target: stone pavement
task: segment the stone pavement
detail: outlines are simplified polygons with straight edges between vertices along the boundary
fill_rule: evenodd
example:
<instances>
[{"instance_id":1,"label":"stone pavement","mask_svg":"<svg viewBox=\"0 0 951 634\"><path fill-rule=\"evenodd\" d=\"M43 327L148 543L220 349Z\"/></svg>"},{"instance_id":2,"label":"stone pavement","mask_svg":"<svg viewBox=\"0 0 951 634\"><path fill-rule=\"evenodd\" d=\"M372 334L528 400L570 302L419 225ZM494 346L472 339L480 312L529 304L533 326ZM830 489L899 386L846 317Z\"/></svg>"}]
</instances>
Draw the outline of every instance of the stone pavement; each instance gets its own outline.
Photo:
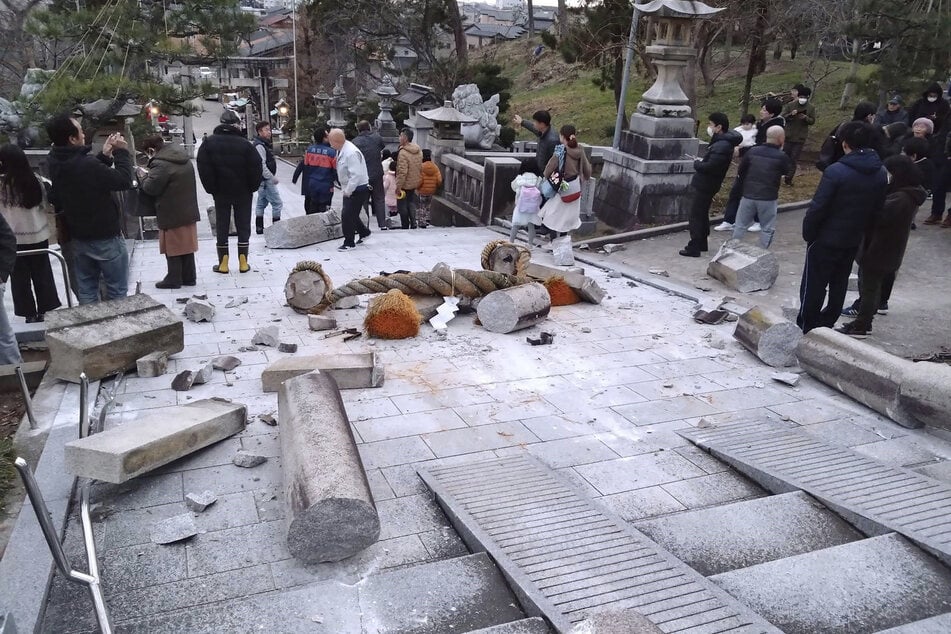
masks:
<instances>
[{"instance_id":1,"label":"stone pavement","mask_svg":"<svg viewBox=\"0 0 951 634\"><path fill-rule=\"evenodd\" d=\"M153 379L129 375L106 426L120 425L172 405L215 396L247 404L250 424L241 434L126 484L97 486L96 528L107 598L114 619L130 631L177 631L152 619L200 612L208 618L278 593L320 582L355 584L384 570L464 555L468 552L417 475L417 467L448 465L529 452L567 477L591 497L629 521L760 496L764 491L682 439L674 430L696 426L702 417L712 421L752 416L798 423L819 435L897 465L923 466L931 475L948 478L951 446L922 432L905 430L804 375L795 389L769 381L769 369L731 339L733 325L701 326L689 317L694 303L588 266L588 271L609 294L603 304L557 307L542 326L508 335L488 333L463 314L450 323L446 341L424 325L419 338L401 341L343 340L308 330L307 319L284 305L283 288L287 273L301 259L319 260L335 283L396 269L427 270L441 260L455 267L477 268L482 245L498 236L486 228L375 232L367 245L339 254L336 242L290 251L266 250L261 236L252 236L250 274L213 274L214 241L201 223L198 287L167 292L154 289L165 268L154 241L137 245L131 273L152 296L180 313L176 299L203 292L219 308L212 323L185 322L186 349L170 359L168 374ZM256 328L277 324L282 342L297 343L297 355L376 352L386 370L383 387L342 392L383 524L380 542L360 555L337 564L301 565L286 551L278 432L257 418L277 411L277 394L261 392L260 374L268 364L291 355L264 347L248 352ZM62 633L91 631L94 622L85 590L56 578L42 631ZM207 490L218 494L218 502L195 518L200 534L183 544L151 544L150 529L159 521L185 512L184 495ZM197 368L219 354L235 354L243 365L185 393L169 389L174 373ZM267 463L249 470L234 466L230 459L240 448L269 456ZM366 300L359 309L335 311L340 327L361 327ZM334 622L332 610L313 631L358 632L352 621ZM524 340L543 329L556 335L551 346L530 347ZM74 557L81 543L74 516L65 541ZM671 266L674 258L644 258L638 266ZM286 215L302 214L300 198L287 200ZM243 295L250 301L228 310L224 304ZM250 630L257 612L240 610ZM639 242L623 251L627 259L638 254ZM540 262L550 263L549 255L537 252Z\"/></svg>"},{"instance_id":2,"label":"stone pavement","mask_svg":"<svg viewBox=\"0 0 951 634\"><path fill-rule=\"evenodd\" d=\"M948 259L951 254L951 230L920 224L928 215L931 203L929 199L917 214L918 229L911 232L907 251L893 291L888 315L875 317L872 336L865 341L893 354L908 358L937 352L942 346L951 348L951 333L948 328L951 311L951 275L947 275ZM780 272L778 280L770 290L740 294L706 275L707 263L723 242L731 237L731 232L711 232L709 253L700 258L681 257L677 255L688 239L685 231L627 243L624 250L607 255L592 252L590 256L610 267L615 263L622 263L642 270L646 276L648 268L667 269L671 279L691 288L704 289L715 297L734 296L740 304L751 306L758 304L781 314L783 307L798 307L800 279L805 255L805 245L801 237L803 210L779 213L772 250L780 259ZM745 240L756 243L757 234L748 234ZM858 295L851 291L846 299L849 304ZM839 324L852 319L843 317Z\"/></svg>"}]
</instances>

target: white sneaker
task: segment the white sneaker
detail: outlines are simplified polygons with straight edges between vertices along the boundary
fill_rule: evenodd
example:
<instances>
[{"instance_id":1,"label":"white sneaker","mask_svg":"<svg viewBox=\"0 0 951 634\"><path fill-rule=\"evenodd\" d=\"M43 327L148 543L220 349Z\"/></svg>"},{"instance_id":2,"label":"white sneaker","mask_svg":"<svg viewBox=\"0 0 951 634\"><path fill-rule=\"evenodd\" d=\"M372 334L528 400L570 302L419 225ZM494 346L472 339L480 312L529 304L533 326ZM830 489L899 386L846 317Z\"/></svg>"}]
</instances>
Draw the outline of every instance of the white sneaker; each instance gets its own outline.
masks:
<instances>
[{"instance_id":1,"label":"white sneaker","mask_svg":"<svg viewBox=\"0 0 951 634\"><path fill-rule=\"evenodd\" d=\"M752 233L760 232L762 229L760 223L756 222L758 223L753 223L748 229L749 232L754 232Z\"/></svg>"},{"instance_id":2,"label":"white sneaker","mask_svg":"<svg viewBox=\"0 0 951 634\"><path fill-rule=\"evenodd\" d=\"M733 231L733 224L725 221L724 221L712 229L715 231Z\"/></svg>"}]
</instances>

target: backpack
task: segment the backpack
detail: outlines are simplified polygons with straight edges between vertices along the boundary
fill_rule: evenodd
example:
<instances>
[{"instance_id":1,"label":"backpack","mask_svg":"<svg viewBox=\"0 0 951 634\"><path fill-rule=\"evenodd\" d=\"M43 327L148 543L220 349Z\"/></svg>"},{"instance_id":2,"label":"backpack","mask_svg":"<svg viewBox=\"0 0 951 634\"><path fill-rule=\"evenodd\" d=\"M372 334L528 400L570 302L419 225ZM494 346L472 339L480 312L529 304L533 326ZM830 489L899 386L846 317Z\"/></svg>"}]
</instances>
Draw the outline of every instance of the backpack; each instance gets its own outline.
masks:
<instances>
[{"instance_id":1,"label":"backpack","mask_svg":"<svg viewBox=\"0 0 951 634\"><path fill-rule=\"evenodd\" d=\"M517 213L532 214L538 212L542 203L542 197L541 192L537 186L529 185L523 185L520 190Z\"/></svg>"},{"instance_id":2,"label":"backpack","mask_svg":"<svg viewBox=\"0 0 951 634\"><path fill-rule=\"evenodd\" d=\"M815 165L820 171L824 171L827 167L841 159L844 154L841 141L838 137L838 132L840 128L845 123L840 123L827 135L820 148L819 157Z\"/></svg>"}]
</instances>

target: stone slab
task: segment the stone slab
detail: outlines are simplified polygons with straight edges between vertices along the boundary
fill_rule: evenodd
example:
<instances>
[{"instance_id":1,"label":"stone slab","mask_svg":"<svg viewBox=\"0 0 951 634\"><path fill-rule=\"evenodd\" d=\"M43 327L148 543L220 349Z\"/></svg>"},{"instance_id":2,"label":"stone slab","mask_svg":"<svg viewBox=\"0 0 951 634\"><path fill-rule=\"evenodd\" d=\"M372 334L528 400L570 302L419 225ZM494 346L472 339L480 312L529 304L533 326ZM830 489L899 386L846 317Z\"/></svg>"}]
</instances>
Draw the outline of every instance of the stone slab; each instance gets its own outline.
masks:
<instances>
[{"instance_id":1,"label":"stone slab","mask_svg":"<svg viewBox=\"0 0 951 634\"><path fill-rule=\"evenodd\" d=\"M920 620L893 628L881 631L877 634L947 634L951 629L951 612L937 616Z\"/></svg>"},{"instance_id":2,"label":"stone slab","mask_svg":"<svg viewBox=\"0 0 951 634\"><path fill-rule=\"evenodd\" d=\"M895 534L888 534L714 576L712 580L788 634L874 632L951 611L951 575L942 565Z\"/></svg>"},{"instance_id":3,"label":"stone slab","mask_svg":"<svg viewBox=\"0 0 951 634\"><path fill-rule=\"evenodd\" d=\"M183 406L164 408L160 413L142 418L91 436L67 443L65 451L67 470L76 475L118 484L159 467L237 433L244 429L247 414L246 406L215 399L205 399Z\"/></svg>"},{"instance_id":4,"label":"stone slab","mask_svg":"<svg viewBox=\"0 0 951 634\"><path fill-rule=\"evenodd\" d=\"M137 360L136 363L137 374L141 377L156 377L164 375L167 369L168 357L168 352L163 350L151 353Z\"/></svg>"},{"instance_id":5,"label":"stone slab","mask_svg":"<svg viewBox=\"0 0 951 634\"><path fill-rule=\"evenodd\" d=\"M707 269L707 275L722 282L730 288L743 293L770 289L779 275L779 261L777 256L769 250L738 240L730 240L725 242L711 260Z\"/></svg>"},{"instance_id":6,"label":"stone slab","mask_svg":"<svg viewBox=\"0 0 951 634\"><path fill-rule=\"evenodd\" d=\"M53 377L72 382L79 382L80 373L85 372L88 380L96 380L115 373L135 368L137 360L152 352L164 351L171 355L184 349L184 327L182 321L165 306L146 294L137 294L125 298L52 311L46 317L46 337L51 359L48 371Z\"/></svg>"},{"instance_id":7,"label":"stone slab","mask_svg":"<svg viewBox=\"0 0 951 634\"><path fill-rule=\"evenodd\" d=\"M337 239L342 237L343 233L340 215L335 209L327 212L286 218L265 228L264 235L267 248L277 249L294 249L318 243Z\"/></svg>"},{"instance_id":8,"label":"stone slab","mask_svg":"<svg viewBox=\"0 0 951 634\"><path fill-rule=\"evenodd\" d=\"M539 617L531 617L533 618L522 619L503 624L471 631L469 634L549 634L551 631L544 619Z\"/></svg>"},{"instance_id":9,"label":"stone slab","mask_svg":"<svg viewBox=\"0 0 951 634\"><path fill-rule=\"evenodd\" d=\"M165 545L170 544L188 539L194 536L199 532L191 513L184 513L161 521L155 524L152 528L150 535L152 542L161 545Z\"/></svg>"},{"instance_id":10,"label":"stone slab","mask_svg":"<svg viewBox=\"0 0 951 634\"><path fill-rule=\"evenodd\" d=\"M342 354L289 357L275 361L261 373L262 388L263 392L278 392L281 384L288 379L317 370L333 377L340 389L356 389L382 386L384 381L384 368L376 362L375 352L359 354Z\"/></svg>"},{"instance_id":11,"label":"stone slab","mask_svg":"<svg viewBox=\"0 0 951 634\"><path fill-rule=\"evenodd\" d=\"M47 365L46 361L33 361L19 364L22 370L28 386L30 390L36 390L42 379ZM18 392L21 390L19 379L16 374L16 365L0 365L0 393L11 392Z\"/></svg>"},{"instance_id":12,"label":"stone slab","mask_svg":"<svg viewBox=\"0 0 951 634\"><path fill-rule=\"evenodd\" d=\"M499 572L485 552L432 563L370 576L361 588L360 601L364 630L368 632L397 632L409 634L445 634L449 632L466 632L521 619L524 615Z\"/></svg>"},{"instance_id":13,"label":"stone slab","mask_svg":"<svg viewBox=\"0 0 951 634\"><path fill-rule=\"evenodd\" d=\"M668 549L678 558L702 574L708 576L862 539L863 535L802 492L794 492L636 522L634 526Z\"/></svg>"},{"instance_id":14,"label":"stone slab","mask_svg":"<svg viewBox=\"0 0 951 634\"><path fill-rule=\"evenodd\" d=\"M311 331L322 331L337 329L337 320L333 317L322 315L310 314L308 317L308 325Z\"/></svg>"}]
</instances>

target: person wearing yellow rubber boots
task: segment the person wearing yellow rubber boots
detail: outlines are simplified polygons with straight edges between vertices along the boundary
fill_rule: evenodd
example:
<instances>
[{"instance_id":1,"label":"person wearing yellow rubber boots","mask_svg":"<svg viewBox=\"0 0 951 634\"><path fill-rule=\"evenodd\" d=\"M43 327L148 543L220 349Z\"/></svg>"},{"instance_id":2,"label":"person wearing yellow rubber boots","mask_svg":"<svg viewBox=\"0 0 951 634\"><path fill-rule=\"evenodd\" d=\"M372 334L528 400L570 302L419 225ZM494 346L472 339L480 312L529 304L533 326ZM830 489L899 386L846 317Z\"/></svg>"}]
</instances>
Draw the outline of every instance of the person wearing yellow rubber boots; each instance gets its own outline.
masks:
<instances>
[{"instance_id":1,"label":"person wearing yellow rubber boots","mask_svg":"<svg viewBox=\"0 0 951 634\"><path fill-rule=\"evenodd\" d=\"M213 267L214 272L225 274L229 272L229 249L228 240L232 214L238 235L239 272L249 272L248 255L251 227L251 209L253 193L259 190L262 177L262 164L257 152L240 130L240 121L236 113L226 109L221 116L221 123L199 147L197 158L199 177L206 192L213 196L215 205L218 264Z\"/></svg>"}]
</instances>

